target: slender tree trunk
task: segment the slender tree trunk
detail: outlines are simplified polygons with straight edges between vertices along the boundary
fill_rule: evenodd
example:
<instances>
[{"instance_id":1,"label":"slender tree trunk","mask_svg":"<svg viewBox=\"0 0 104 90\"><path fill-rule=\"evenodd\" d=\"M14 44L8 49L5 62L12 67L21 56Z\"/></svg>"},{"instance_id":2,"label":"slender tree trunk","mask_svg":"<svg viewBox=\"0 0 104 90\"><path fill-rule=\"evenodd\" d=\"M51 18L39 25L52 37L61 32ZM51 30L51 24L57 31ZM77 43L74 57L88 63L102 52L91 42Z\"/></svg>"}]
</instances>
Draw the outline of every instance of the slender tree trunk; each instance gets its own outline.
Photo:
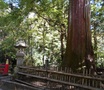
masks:
<instances>
[{"instance_id":1,"label":"slender tree trunk","mask_svg":"<svg viewBox=\"0 0 104 90\"><path fill-rule=\"evenodd\" d=\"M61 59L63 62L64 56L64 42L63 44L65 34L65 30L63 26L61 24L61 28L60 26L61 30L60 40L61 42Z\"/></svg>"},{"instance_id":2,"label":"slender tree trunk","mask_svg":"<svg viewBox=\"0 0 104 90\"><path fill-rule=\"evenodd\" d=\"M94 31L93 35L94 43L94 50L95 52L94 57L96 63L97 61L97 35L96 28L96 24L94 22Z\"/></svg>"},{"instance_id":3,"label":"slender tree trunk","mask_svg":"<svg viewBox=\"0 0 104 90\"><path fill-rule=\"evenodd\" d=\"M69 24L68 22L68 33L67 40L66 51L63 63L62 65L65 67L65 66L70 67L74 70L81 68L84 66L88 67L86 68L91 68L92 64L94 63L93 56L93 50L91 40L90 22L90 9L89 0L70 0L69 19L68 17Z\"/></svg>"},{"instance_id":4,"label":"slender tree trunk","mask_svg":"<svg viewBox=\"0 0 104 90\"><path fill-rule=\"evenodd\" d=\"M61 59L63 62L63 57L64 53L63 52L64 48L63 41L63 34L61 29L61 37L60 35L61 41Z\"/></svg>"}]
</instances>

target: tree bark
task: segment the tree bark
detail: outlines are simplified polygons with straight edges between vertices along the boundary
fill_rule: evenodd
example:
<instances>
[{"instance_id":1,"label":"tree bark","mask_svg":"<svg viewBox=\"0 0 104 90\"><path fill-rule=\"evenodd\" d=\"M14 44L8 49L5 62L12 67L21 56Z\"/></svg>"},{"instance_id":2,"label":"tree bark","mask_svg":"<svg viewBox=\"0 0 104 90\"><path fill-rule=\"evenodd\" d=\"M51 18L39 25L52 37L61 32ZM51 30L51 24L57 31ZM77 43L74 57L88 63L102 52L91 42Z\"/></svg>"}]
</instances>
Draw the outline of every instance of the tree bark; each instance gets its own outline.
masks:
<instances>
[{"instance_id":1,"label":"tree bark","mask_svg":"<svg viewBox=\"0 0 104 90\"><path fill-rule=\"evenodd\" d=\"M89 0L70 0L70 5L68 23L68 33L67 40L66 51L63 63L62 65L65 67L70 67L74 70L81 68L84 66L88 67L86 68L91 68L92 65L93 67L94 62L93 55L94 55L91 41L91 37L90 24L90 7Z\"/></svg>"}]
</instances>

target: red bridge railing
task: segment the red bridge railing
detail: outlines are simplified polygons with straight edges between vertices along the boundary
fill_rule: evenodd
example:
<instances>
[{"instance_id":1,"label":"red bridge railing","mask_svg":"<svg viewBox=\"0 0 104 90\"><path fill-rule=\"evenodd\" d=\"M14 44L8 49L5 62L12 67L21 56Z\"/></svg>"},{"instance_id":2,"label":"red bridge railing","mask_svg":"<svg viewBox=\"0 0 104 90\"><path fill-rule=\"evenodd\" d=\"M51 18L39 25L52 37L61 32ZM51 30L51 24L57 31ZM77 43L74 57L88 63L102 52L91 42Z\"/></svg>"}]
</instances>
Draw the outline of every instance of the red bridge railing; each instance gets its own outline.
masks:
<instances>
[{"instance_id":1,"label":"red bridge railing","mask_svg":"<svg viewBox=\"0 0 104 90\"><path fill-rule=\"evenodd\" d=\"M8 75L9 66L8 61L9 60L6 60L6 64L0 64L0 75Z\"/></svg>"}]
</instances>

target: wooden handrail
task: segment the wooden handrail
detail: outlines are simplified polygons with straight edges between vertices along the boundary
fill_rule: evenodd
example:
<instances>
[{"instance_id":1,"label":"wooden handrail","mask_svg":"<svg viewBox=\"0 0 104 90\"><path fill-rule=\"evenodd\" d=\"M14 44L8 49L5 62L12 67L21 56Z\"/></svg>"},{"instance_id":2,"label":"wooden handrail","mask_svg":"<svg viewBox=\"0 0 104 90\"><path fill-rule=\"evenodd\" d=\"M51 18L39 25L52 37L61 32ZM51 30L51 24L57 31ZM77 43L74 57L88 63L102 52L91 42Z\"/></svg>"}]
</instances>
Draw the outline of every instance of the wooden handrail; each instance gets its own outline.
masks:
<instances>
[{"instance_id":1,"label":"wooden handrail","mask_svg":"<svg viewBox=\"0 0 104 90\"><path fill-rule=\"evenodd\" d=\"M42 69L32 68L20 66L19 68L24 69L28 69L36 71L44 72L56 74L63 75L71 76L81 78L91 79L92 81L92 79L102 81L104 81L104 78L100 78L102 77L98 78L99 76L98 75L90 76L85 76L81 74L76 74L68 72L70 73L68 73L60 71L55 71ZM28 72L27 71L27 73L28 73Z\"/></svg>"}]
</instances>

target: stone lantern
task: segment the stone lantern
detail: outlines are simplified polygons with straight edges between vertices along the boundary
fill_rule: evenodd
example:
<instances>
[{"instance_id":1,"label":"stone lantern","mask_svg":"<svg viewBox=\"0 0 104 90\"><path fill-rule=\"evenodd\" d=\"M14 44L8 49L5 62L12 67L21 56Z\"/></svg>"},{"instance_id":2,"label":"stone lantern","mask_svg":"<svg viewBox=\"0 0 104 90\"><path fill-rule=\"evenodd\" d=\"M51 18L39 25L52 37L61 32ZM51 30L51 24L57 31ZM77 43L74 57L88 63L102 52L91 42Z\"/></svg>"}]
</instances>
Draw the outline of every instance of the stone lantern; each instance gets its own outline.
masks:
<instances>
[{"instance_id":1,"label":"stone lantern","mask_svg":"<svg viewBox=\"0 0 104 90\"><path fill-rule=\"evenodd\" d=\"M16 65L18 66L23 65L25 53L24 52L24 48L28 47L27 46L25 42L21 40L16 43L15 48L18 48L18 50L16 54L16 58L17 60Z\"/></svg>"}]
</instances>

